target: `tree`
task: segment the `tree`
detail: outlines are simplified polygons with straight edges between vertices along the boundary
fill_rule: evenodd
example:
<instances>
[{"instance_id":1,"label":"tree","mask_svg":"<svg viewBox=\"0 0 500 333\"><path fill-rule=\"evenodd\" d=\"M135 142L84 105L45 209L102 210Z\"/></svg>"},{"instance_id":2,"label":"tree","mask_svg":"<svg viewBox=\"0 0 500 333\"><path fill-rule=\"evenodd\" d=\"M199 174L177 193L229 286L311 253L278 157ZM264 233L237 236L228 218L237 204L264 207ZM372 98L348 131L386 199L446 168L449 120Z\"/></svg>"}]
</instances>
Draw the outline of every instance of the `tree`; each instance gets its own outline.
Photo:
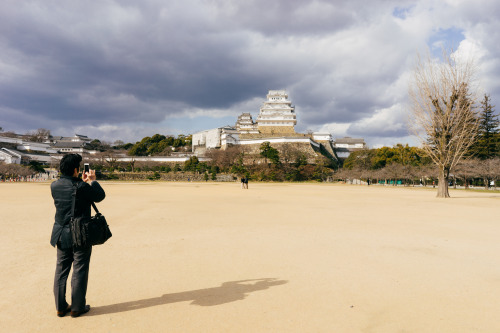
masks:
<instances>
[{"instance_id":1,"label":"tree","mask_svg":"<svg viewBox=\"0 0 500 333\"><path fill-rule=\"evenodd\" d=\"M105 150L102 145L101 141L97 139L93 139L86 147L92 150L104 151Z\"/></svg>"},{"instance_id":2,"label":"tree","mask_svg":"<svg viewBox=\"0 0 500 333\"><path fill-rule=\"evenodd\" d=\"M45 170L43 166L40 162L36 161L30 161L29 164L29 168L35 172L37 172L41 173L45 172Z\"/></svg>"},{"instance_id":3,"label":"tree","mask_svg":"<svg viewBox=\"0 0 500 333\"><path fill-rule=\"evenodd\" d=\"M146 144L141 142L138 142L128 150L128 155L133 156L145 156L148 148Z\"/></svg>"},{"instance_id":4,"label":"tree","mask_svg":"<svg viewBox=\"0 0 500 333\"><path fill-rule=\"evenodd\" d=\"M112 148L112 149L117 150L127 150L131 149L134 145L135 144L129 143L124 143L120 140L116 140L114 144ZM117 145L117 142L121 142L123 143L122 144Z\"/></svg>"},{"instance_id":5,"label":"tree","mask_svg":"<svg viewBox=\"0 0 500 333\"><path fill-rule=\"evenodd\" d=\"M421 142L422 148L426 153L439 168L437 197L449 198L448 183L450 172L463 157L473 143L477 134L478 126L477 107L475 103L476 99L473 84L475 68L471 60L463 59L456 53L450 53L443 49L443 62L438 63L429 55L424 59L419 56L413 75L409 90L410 104L410 130Z\"/></svg>"},{"instance_id":6,"label":"tree","mask_svg":"<svg viewBox=\"0 0 500 333\"><path fill-rule=\"evenodd\" d=\"M0 162L0 179L6 179L11 178L24 177L29 176L35 174L35 171L31 170L30 168L26 167L16 164L6 164L2 162Z\"/></svg>"},{"instance_id":7,"label":"tree","mask_svg":"<svg viewBox=\"0 0 500 333\"><path fill-rule=\"evenodd\" d=\"M344 162L343 167L349 169L360 169L367 170L372 168L372 160L375 157L376 151L372 149L363 149L358 151L352 152ZM381 166L385 166L385 162L384 164Z\"/></svg>"},{"instance_id":8,"label":"tree","mask_svg":"<svg viewBox=\"0 0 500 333\"><path fill-rule=\"evenodd\" d=\"M221 170L226 171L230 169L238 160L241 155L242 151L241 146L232 146L225 150L217 149L212 149L207 151L205 155L211 160L210 165L213 166L217 166Z\"/></svg>"},{"instance_id":9,"label":"tree","mask_svg":"<svg viewBox=\"0 0 500 333\"><path fill-rule=\"evenodd\" d=\"M261 144L260 149L260 155L266 158L266 164L268 158L273 164L277 166L280 164L279 153L277 149L273 148L270 144L270 142L266 141Z\"/></svg>"},{"instance_id":10,"label":"tree","mask_svg":"<svg viewBox=\"0 0 500 333\"><path fill-rule=\"evenodd\" d=\"M184 171L191 171L193 172L197 170L197 167L199 163L199 159L195 156L191 156L188 160L184 162Z\"/></svg>"},{"instance_id":11,"label":"tree","mask_svg":"<svg viewBox=\"0 0 500 333\"><path fill-rule=\"evenodd\" d=\"M28 141L35 142L43 142L49 138L51 134L50 130L49 130L42 128L36 129L38 130L27 132L26 134Z\"/></svg>"},{"instance_id":12,"label":"tree","mask_svg":"<svg viewBox=\"0 0 500 333\"><path fill-rule=\"evenodd\" d=\"M494 107L491 103L489 95L485 94L484 98L481 102L481 111L479 117L479 131L477 139L470 150L473 155L483 160L493 158L498 155L500 151L499 140L498 140L500 131L499 130L500 121L498 119L498 115L495 115L494 111Z\"/></svg>"}]
</instances>

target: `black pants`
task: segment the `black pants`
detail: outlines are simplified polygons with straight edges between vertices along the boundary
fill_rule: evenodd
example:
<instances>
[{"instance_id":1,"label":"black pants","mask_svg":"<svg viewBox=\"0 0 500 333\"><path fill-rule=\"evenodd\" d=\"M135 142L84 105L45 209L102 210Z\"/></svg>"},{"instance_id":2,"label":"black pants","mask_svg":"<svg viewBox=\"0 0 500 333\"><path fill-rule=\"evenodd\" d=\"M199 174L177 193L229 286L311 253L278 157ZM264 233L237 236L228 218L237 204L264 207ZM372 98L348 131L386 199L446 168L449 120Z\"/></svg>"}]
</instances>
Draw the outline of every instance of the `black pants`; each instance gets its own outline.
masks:
<instances>
[{"instance_id":1,"label":"black pants","mask_svg":"<svg viewBox=\"0 0 500 333\"><path fill-rule=\"evenodd\" d=\"M71 294L71 311L83 311L86 304L86 296L89 272L89 266L92 249L91 246L83 249L75 250L73 248L65 249L61 249L57 245L57 261L54 282L54 293L57 311L64 311L68 306L66 299L66 287L67 281L72 264L73 266L73 270L71 282L72 291Z\"/></svg>"}]
</instances>

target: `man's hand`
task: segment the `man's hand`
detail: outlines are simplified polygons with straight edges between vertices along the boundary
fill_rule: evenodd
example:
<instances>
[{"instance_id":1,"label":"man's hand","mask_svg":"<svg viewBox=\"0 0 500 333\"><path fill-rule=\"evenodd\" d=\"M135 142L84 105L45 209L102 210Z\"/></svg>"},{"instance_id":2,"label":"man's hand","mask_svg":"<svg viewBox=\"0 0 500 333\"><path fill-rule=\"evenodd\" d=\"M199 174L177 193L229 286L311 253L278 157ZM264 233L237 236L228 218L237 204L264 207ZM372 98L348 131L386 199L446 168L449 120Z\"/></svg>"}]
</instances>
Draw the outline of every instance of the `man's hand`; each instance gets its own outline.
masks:
<instances>
[{"instance_id":1,"label":"man's hand","mask_svg":"<svg viewBox=\"0 0 500 333\"><path fill-rule=\"evenodd\" d=\"M85 182L90 183L95 180L96 180L95 170L90 169L89 172L83 172L82 175L82 180Z\"/></svg>"}]
</instances>

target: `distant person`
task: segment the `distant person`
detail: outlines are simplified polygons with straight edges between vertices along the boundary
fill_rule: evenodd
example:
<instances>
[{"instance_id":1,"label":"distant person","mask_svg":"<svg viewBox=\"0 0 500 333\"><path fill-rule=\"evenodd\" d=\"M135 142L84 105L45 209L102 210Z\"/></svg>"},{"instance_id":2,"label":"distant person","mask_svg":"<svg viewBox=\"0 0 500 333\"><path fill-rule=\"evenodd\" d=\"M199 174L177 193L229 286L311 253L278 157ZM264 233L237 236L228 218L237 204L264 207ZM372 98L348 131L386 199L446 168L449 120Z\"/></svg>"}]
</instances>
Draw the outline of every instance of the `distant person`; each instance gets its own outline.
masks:
<instances>
[{"instance_id":1,"label":"distant person","mask_svg":"<svg viewBox=\"0 0 500 333\"><path fill-rule=\"evenodd\" d=\"M244 181L244 188L247 189L248 189L248 176L245 176Z\"/></svg>"},{"instance_id":2,"label":"distant person","mask_svg":"<svg viewBox=\"0 0 500 333\"><path fill-rule=\"evenodd\" d=\"M73 248L70 226L70 222L72 211L72 197L75 185L77 189L74 216L91 216L91 202L101 202L105 197L105 192L96 180L95 170L90 170L82 173L82 179L78 178L82 157L77 154L68 154L61 159L60 166L61 177L51 184L51 191L56 209L55 218L50 242L51 246L57 246L57 260L54 281L54 293L57 313L58 317L63 317L70 311L72 317L77 317L89 311L91 307L86 304L86 296L89 272L89 268L92 246L81 248ZM73 269L71 283L71 306L66 302L66 283L72 265Z\"/></svg>"},{"instance_id":3,"label":"distant person","mask_svg":"<svg viewBox=\"0 0 500 333\"><path fill-rule=\"evenodd\" d=\"M241 178L241 188L244 189L245 187L245 178L243 175Z\"/></svg>"}]
</instances>

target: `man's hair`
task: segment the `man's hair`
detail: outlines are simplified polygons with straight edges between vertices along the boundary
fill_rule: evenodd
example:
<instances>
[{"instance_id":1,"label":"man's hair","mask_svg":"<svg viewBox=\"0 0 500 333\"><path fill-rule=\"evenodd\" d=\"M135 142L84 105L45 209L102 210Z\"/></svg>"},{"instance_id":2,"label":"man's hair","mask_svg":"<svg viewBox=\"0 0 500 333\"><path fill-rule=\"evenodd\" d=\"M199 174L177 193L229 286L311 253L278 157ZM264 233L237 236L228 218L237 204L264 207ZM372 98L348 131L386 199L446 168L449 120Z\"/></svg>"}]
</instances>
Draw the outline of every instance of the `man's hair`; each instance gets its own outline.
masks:
<instances>
[{"instance_id":1,"label":"man's hair","mask_svg":"<svg viewBox=\"0 0 500 333\"><path fill-rule=\"evenodd\" d=\"M68 154L62 157L60 164L60 170L63 175L68 176L73 176L75 168L79 169L82 158L79 154Z\"/></svg>"}]
</instances>

